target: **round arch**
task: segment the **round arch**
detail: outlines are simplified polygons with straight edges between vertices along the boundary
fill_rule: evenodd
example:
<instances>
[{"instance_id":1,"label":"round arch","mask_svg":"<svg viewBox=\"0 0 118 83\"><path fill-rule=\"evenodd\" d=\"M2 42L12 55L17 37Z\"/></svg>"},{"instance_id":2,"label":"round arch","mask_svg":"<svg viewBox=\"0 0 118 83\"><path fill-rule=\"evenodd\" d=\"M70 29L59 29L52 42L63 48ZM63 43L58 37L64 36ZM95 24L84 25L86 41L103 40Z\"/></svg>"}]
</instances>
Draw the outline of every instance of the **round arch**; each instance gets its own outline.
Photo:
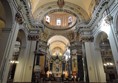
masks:
<instances>
[{"instance_id":1,"label":"round arch","mask_svg":"<svg viewBox=\"0 0 118 83\"><path fill-rule=\"evenodd\" d=\"M118 12L117 10L115 17L114 15L114 18L113 23L114 21L113 25L114 23L114 29L117 34L118 32Z\"/></svg>"},{"instance_id":2,"label":"round arch","mask_svg":"<svg viewBox=\"0 0 118 83\"><path fill-rule=\"evenodd\" d=\"M69 41L66 37L59 35L54 35L56 36L52 36L48 41L47 45L49 46L49 50L52 55L56 55L56 53L58 53L62 55L67 49L69 45L70 47L70 42ZM58 48L58 49L57 50L57 48Z\"/></svg>"},{"instance_id":3,"label":"round arch","mask_svg":"<svg viewBox=\"0 0 118 83\"><path fill-rule=\"evenodd\" d=\"M70 46L70 42L69 41L66 37L60 35L56 35L50 38L49 39L47 45L49 45L54 42L59 41L63 42L64 44Z\"/></svg>"},{"instance_id":4,"label":"round arch","mask_svg":"<svg viewBox=\"0 0 118 83\"><path fill-rule=\"evenodd\" d=\"M7 28L12 28L13 20L14 16L13 18L13 12L11 11L13 11L8 1L6 0L1 0L0 3L0 9L1 11L0 18L4 21L6 29Z\"/></svg>"},{"instance_id":5,"label":"round arch","mask_svg":"<svg viewBox=\"0 0 118 83\"><path fill-rule=\"evenodd\" d=\"M107 33L103 31L99 31L96 35L94 39L94 41L96 48L99 48L99 44L102 38L103 39L105 37L107 37L108 39L108 37Z\"/></svg>"},{"instance_id":6,"label":"round arch","mask_svg":"<svg viewBox=\"0 0 118 83\"><path fill-rule=\"evenodd\" d=\"M0 70L2 70L0 73L2 74L0 74L2 77L2 81L0 76L0 79L1 81L6 83L7 79L6 75L7 76L8 76L8 72L9 66L8 67L9 63L9 59L10 59L12 55L11 52L12 54L12 48L11 50L12 45L12 41L14 41L14 39L10 36L14 36L11 34L15 34L15 32L13 31L11 31L11 27L12 29L14 25L13 22L14 14L13 16L14 12L12 11L14 11L12 7L14 6L9 3L12 1L8 0L0 0L0 30L1 28L0 33L0 46L3 48L0 48L0 53L1 57L0 58L1 58L0 63L0 68L1 66ZM7 33L5 32L8 31ZM4 35L1 35L2 34ZM8 57L5 57L6 56ZM4 73L1 73L2 72Z\"/></svg>"},{"instance_id":7,"label":"round arch","mask_svg":"<svg viewBox=\"0 0 118 83\"><path fill-rule=\"evenodd\" d=\"M18 37L17 35L18 39L20 39L22 47L26 47L26 35L24 30L22 29L20 29L18 33Z\"/></svg>"},{"instance_id":8,"label":"round arch","mask_svg":"<svg viewBox=\"0 0 118 83\"><path fill-rule=\"evenodd\" d=\"M111 47L109 38L107 37L109 36L108 33L107 33L103 31L99 31L96 35L96 36L94 41L96 49L95 54L96 52L95 57L98 57L96 58L96 62L98 65L98 71L100 72L99 77L100 75L99 79L100 78L104 81L110 82L108 81L110 80L114 80L115 79L117 75L116 74L117 71L116 70L115 60L113 55L113 51ZM114 76L114 78L110 78L110 76L109 76L111 73L111 72L110 73L108 68L109 66L113 67L114 68L110 70L111 71L112 71L112 75ZM109 64L110 62L110 65Z\"/></svg>"}]
</instances>

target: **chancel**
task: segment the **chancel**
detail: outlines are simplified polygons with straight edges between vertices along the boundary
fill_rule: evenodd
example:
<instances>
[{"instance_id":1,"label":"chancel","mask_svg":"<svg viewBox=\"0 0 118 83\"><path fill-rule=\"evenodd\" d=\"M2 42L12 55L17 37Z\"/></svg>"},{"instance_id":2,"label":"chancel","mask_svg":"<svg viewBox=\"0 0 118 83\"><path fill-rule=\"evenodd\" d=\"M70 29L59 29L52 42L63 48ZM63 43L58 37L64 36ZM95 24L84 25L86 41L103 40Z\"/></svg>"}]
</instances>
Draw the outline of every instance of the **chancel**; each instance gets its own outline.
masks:
<instances>
[{"instance_id":1,"label":"chancel","mask_svg":"<svg viewBox=\"0 0 118 83\"><path fill-rule=\"evenodd\" d=\"M64 82L71 83L118 83L118 0L0 0L0 83L66 83Z\"/></svg>"}]
</instances>

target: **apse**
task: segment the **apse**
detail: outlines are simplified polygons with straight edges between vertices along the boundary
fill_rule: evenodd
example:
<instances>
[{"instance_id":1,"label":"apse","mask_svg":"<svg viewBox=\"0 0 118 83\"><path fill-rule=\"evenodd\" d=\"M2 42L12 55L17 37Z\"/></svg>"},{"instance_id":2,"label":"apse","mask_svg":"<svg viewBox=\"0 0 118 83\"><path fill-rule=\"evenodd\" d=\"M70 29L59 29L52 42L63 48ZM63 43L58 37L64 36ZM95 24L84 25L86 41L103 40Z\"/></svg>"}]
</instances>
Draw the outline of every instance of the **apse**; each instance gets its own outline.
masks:
<instances>
[{"instance_id":1,"label":"apse","mask_svg":"<svg viewBox=\"0 0 118 83\"><path fill-rule=\"evenodd\" d=\"M56 56L57 55L61 55L59 56L65 55L63 54L67 51L68 47L69 46L70 46L69 40L63 36L59 35L56 35L52 37L48 40L47 46L48 44L49 48L50 49L48 49L51 55Z\"/></svg>"}]
</instances>

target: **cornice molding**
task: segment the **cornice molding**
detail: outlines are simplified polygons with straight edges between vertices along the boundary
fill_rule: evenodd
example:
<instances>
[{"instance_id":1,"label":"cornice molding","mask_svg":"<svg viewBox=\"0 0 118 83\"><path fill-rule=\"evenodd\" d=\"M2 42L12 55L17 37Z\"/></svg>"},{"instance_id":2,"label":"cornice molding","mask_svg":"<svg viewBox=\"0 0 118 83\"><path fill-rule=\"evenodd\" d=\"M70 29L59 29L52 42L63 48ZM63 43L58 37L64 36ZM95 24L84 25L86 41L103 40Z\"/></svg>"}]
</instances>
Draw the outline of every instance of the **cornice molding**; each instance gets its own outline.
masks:
<instances>
[{"instance_id":1,"label":"cornice molding","mask_svg":"<svg viewBox=\"0 0 118 83\"><path fill-rule=\"evenodd\" d=\"M17 22L20 24L24 24L28 26L26 27L28 30L34 28L32 29L39 28L43 28L45 27L41 24L43 23L38 23L38 24L34 21L33 16L31 12L31 9L28 4L29 2L29 0L14 0L12 3L16 9L17 12L15 17Z\"/></svg>"},{"instance_id":2,"label":"cornice molding","mask_svg":"<svg viewBox=\"0 0 118 83\"><path fill-rule=\"evenodd\" d=\"M2 32L10 32L12 29L13 28L2 28Z\"/></svg>"},{"instance_id":3,"label":"cornice molding","mask_svg":"<svg viewBox=\"0 0 118 83\"><path fill-rule=\"evenodd\" d=\"M83 35L81 36L80 37L80 41L85 42L93 42L94 38L92 35Z\"/></svg>"},{"instance_id":4,"label":"cornice molding","mask_svg":"<svg viewBox=\"0 0 118 83\"><path fill-rule=\"evenodd\" d=\"M39 39L39 35L36 35L32 34L34 35L29 34L28 37L27 37L29 41L37 41Z\"/></svg>"},{"instance_id":5,"label":"cornice molding","mask_svg":"<svg viewBox=\"0 0 118 83\"><path fill-rule=\"evenodd\" d=\"M81 27L79 31L80 35L80 36L79 40L82 42L93 42L94 38L92 35L91 30L90 29L85 27Z\"/></svg>"},{"instance_id":6,"label":"cornice molding","mask_svg":"<svg viewBox=\"0 0 118 83\"><path fill-rule=\"evenodd\" d=\"M113 16L109 15L107 15L105 19L105 22L108 24L110 24L111 21L113 21Z\"/></svg>"},{"instance_id":7,"label":"cornice molding","mask_svg":"<svg viewBox=\"0 0 118 83\"><path fill-rule=\"evenodd\" d=\"M84 23L78 25L79 28L80 27L89 28L91 31L94 27L93 26L96 22L100 20L102 18L99 16L103 16L102 15L106 9L110 7L111 5L115 0L101 0L101 1L94 11L91 19L89 23L88 24ZM78 31L79 31L79 29L78 27Z\"/></svg>"}]
</instances>

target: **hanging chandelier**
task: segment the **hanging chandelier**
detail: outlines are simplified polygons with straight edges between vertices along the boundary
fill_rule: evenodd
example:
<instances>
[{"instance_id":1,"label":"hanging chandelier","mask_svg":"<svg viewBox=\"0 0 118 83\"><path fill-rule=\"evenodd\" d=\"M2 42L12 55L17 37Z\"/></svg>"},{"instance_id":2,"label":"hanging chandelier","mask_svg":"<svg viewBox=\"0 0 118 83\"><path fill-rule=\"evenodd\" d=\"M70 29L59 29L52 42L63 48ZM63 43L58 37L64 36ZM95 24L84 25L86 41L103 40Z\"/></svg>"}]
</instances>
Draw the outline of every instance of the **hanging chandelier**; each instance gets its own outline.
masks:
<instances>
[{"instance_id":1,"label":"hanging chandelier","mask_svg":"<svg viewBox=\"0 0 118 83\"><path fill-rule=\"evenodd\" d=\"M60 7L58 8L63 8L63 7L65 4L64 0L58 0L57 3L57 5Z\"/></svg>"}]
</instances>

